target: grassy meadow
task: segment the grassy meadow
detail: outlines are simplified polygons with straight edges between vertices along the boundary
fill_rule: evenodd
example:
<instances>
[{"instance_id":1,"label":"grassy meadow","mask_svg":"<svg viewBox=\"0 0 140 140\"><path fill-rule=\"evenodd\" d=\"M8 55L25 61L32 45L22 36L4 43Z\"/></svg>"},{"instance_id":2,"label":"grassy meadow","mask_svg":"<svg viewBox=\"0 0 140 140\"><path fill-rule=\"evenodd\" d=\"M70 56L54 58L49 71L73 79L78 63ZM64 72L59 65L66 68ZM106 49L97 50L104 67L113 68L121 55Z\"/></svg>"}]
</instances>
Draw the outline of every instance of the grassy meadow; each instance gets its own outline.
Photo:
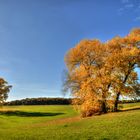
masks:
<instances>
[{"instance_id":1,"label":"grassy meadow","mask_svg":"<svg viewBox=\"0 0 140 140\"><path fill-rule=\"evenodd\" d=\"M0 140L140 140L140 103L133 103L129 104L124 104L121 112L114 113L110 113L102 115L90 117L91 118L80 118L79 113L74 110L72 106L68 105L57 105L35 106L5 106L0 109Z\"/></svg>"}]
</instances>

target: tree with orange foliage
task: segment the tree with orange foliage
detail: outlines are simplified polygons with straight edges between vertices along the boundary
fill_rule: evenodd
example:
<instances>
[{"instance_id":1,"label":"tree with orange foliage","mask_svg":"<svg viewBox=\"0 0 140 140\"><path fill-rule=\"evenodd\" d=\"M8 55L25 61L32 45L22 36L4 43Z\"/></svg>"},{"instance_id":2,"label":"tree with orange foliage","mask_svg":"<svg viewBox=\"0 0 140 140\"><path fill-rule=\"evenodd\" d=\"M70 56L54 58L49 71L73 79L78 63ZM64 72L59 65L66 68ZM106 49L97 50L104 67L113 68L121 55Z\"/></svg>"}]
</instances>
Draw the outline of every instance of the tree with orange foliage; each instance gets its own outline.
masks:
<instances>
[{"instance_id":1,"label":"tree with orange foliage","mask_svg":"<svg viewBox=\"0 0 140 140\"><path fill-rule=\"evenodd\" d=\"M137 93L139 93L140 89L139 90L138 76L135 70L135 68L139 66L140 60L140 50L139 46L140 38L140 29L136 29L131 32L127 36L123 38L119 37L116 37L106 43L102 43L98 40L84 40L80 42L77 46L69 50L65 57L65 60L68 71L67 77L65 81L64 88L66 89L70 89L72 94L74 98L74 104L78 104L78 109L80 106L81 113L83 117L90 116L97 113L106 113L110 109L117 111L118 107L118 101L121 95L130 96L136 96ZM113 107L107 102L111 100L113 105Z\"/></svg>"},{"instance_id":2,"label":"tree with orange foliage","mask_svg":"<svg viewBox=\"0 0 140 140\"><path fill-rule=\"evenodd\" d=\"M138 82L138 76L136 70L135 72L136 67L139 67L140 59L140 29L133 29L127 36L123 38L117 37L112 39L111 41L107 42L107 45L108 51L111 51L111 55L108 57L106 66L107 66L112 76L110 76L112 80L111 85L112 92L115 94L114 105L114 111L117 111L118 107L118 102L120 95L131 96L129 97L136 95L140 89L140 86Z\"/></svg>"}]
</instances>

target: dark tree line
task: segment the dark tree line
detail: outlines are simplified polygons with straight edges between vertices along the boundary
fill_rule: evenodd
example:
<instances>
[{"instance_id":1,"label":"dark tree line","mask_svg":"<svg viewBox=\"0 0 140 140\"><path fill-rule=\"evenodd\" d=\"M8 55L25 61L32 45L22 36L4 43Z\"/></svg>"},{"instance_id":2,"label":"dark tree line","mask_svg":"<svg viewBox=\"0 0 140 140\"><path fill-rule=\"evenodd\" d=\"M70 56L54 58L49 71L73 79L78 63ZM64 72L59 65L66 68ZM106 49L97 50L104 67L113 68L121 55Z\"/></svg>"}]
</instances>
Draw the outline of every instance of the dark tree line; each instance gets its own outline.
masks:
<instances>
[{"instance_id":1,"label":"dark tree line","mask_svg":"<svg viewBox=\"0 0 140 140\"><path fill-rule=\"evenodd\" d=\"M27 98L25 99L17 100L6 102L5 101L5 105L67 105L71 104L71 99L69 98Z\"/></svg>"},{"instance_id":2,"label":"dark tree line","mask_svg":"<svg viewBox=\"0 0 140 140\"><path fill-rule=\"evenodd\" d=\"M72 100L71 98L48 98L42 97L44 98L29 98L18 100L11 101L7 102L5 102L5 105L70 105ZM134 100L124 100L118 102L120 103L131 103L140 102L140 99L136 99Z\"/></svg>"}]
</instances>

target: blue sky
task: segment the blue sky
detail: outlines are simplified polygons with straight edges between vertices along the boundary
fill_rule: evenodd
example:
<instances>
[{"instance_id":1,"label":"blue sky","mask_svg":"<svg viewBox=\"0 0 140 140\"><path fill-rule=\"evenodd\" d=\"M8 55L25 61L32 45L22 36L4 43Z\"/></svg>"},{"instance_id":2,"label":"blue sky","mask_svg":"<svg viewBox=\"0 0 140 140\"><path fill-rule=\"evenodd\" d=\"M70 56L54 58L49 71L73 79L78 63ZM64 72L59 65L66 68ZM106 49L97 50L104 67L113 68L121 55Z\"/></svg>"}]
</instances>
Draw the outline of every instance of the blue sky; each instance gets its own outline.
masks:
<instances>
[{"instance_id":1,"label":"blue sky","mask_svg":"<svg viewBox=\"0 0 140 140\"><path fill-rule=\"evenodd\" d=\"M5 78L13 87L9 95L9 100L19 99L29 97L61 97L63 96L61 92L63 71L65 68L64 60L64 56L69 49L77 44L80 40L85 39L92 39L97 38L103 41L109 40L110 39L117 35L123 36L127 34L132 28L136 27L140 27L140 0L0 0L0 48L1 52L0 59L0 76Z\"/></svg>"}]
</instances>

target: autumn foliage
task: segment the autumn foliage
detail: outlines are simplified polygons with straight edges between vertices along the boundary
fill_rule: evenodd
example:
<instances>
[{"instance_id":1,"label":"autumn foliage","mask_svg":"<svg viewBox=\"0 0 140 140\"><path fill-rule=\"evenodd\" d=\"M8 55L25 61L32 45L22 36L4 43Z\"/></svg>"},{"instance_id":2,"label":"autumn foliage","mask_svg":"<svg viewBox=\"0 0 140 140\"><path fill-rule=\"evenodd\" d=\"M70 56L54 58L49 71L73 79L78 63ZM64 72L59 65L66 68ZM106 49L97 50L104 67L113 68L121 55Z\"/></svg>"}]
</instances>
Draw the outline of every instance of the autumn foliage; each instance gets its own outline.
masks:
<instances>
[{"instance_id":1,"label":"autumn foliage","mask_svg":"<svg viewBox=\"0 0 140 140\"><path fill-rule=\"evenodd\" d=\"M90 116L96 114L105 113L109 111L118 111L118 102L120 98L124 96L129 98L138 97L140 94L140 85L138 81L138 75L136 70L140 65L140 28L132 30L127 36L123 37L118 36L104 43L98 40L83 40L73 48L68 51L65 57L65 62L68 70L64 85L64 90L66 91L70 89L71 93L74 98L73 102L80 111L83 117Z\"/></svg>"}]
</instances>

